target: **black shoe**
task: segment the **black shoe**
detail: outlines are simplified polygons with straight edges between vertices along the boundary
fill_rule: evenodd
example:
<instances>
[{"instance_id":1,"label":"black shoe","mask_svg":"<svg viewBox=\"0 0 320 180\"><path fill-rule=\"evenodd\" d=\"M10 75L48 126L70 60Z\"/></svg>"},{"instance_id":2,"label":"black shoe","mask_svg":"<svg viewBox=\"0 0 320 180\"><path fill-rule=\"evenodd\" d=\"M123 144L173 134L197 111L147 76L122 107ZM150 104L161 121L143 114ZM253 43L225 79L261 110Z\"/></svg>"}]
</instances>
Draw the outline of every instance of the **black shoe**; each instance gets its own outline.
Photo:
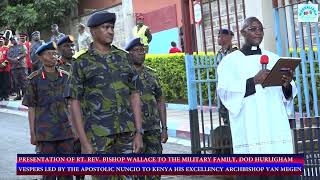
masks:
<instances>
[{"instance_id":1,"label":"black shoe","mask_svg":"<svg viewBox=\"0 0 320 180\"><path fill-rule=\"evenodd\" d=\"M18 97L14 98L14 102L16 100L21 100L22 97L20 96L16 96Z\"/></svg>"},{"instance_id":2,"label":"black shoe","mask_svg":"<svg viewBox=\"0 0 320 180\"><path fill-rule=\"evenodd\" d=\"M6 97L2 99L5 101L9 101L9 99L10 98Z\"/></svg>"}]
</instances>

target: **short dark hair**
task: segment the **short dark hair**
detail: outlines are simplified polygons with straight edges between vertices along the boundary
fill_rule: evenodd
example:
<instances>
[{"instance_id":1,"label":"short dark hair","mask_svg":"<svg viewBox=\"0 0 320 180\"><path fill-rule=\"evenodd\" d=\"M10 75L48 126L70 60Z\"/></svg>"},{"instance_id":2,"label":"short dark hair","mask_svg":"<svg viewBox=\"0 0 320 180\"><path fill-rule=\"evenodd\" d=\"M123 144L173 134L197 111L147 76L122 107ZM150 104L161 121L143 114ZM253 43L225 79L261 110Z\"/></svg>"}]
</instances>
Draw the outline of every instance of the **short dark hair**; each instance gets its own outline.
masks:
<instances>
[{"instance_id":1,"label":"short dark hair","mask_svg":"<svg viewBox=\"0 0 320 180\"><path fill-rule=\"evenodd\" d=\"M176 47L177 46L175 42L173 40L171 43L171 46Z\"/></svg>"}]
</instances>

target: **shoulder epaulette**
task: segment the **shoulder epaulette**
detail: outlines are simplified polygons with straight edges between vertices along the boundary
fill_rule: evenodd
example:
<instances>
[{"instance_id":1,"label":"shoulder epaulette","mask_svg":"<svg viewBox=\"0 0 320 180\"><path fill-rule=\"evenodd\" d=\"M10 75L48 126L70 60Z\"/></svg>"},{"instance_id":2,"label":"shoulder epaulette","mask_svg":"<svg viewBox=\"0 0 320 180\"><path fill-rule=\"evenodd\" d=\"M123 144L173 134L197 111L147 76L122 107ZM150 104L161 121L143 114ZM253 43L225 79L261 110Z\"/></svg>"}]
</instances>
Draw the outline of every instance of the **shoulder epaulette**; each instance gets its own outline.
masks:
<instances>
[{"instance_id":1,"label":"shoulder epaulette","mask_svg":"<svg viewBox=\"0 0 320 180\"><path fill-rule=\"evenodd\" d=\"M27 78L27 79L31 80L32 79L39 74L39 71L35 71L31 73Z\"/></svg>"},{"instance_id":2,"label":"shoulder epaulette","mask_svg":"<svg viewBox=\"0 0 320 180\"><path fill-rule=\"evenodd\" d=\"M118 50L128 53L129 52L125 50L114 45L111 46Z\"/></svg>"},{"instance_id":3,"label":"shoulder epaulette","mask_svg":"<svg viewBox=\"0 0 320 180\"><path fill-rule=\"evenodd\" d=\"M75 53L72 57L75 59L76 59L87 52L89 50L87 49L83 49Z\"/></svg>"},{"instance_id":4,"label":"shoulder epaulette","mask_svg":"<svg viewBox=\"0 0 320 180\"><path fill-rule=\"evenodd\" d=\"M148 66L145 66L145 68L153 72L156 72L156 70Z\"/></svg>"},{"instance_id":5,"label":"shoulder epaulette","mask_svg":"<svg viewBox=\"0 0 320 180\"><path fill-rule=\"evenodd\" d=\"M66 71L59 67L58 70L60 72L69 76L70 74L70 73Z\"/></svg>"}]
</instances>

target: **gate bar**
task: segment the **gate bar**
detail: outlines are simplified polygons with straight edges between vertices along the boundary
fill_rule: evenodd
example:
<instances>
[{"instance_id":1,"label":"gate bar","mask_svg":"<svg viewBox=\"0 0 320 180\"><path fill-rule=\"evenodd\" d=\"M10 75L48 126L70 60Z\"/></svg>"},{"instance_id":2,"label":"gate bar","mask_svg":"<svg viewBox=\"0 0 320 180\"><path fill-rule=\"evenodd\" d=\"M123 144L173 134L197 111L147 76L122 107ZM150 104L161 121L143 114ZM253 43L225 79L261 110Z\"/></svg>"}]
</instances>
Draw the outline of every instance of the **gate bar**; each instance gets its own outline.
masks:
<instances>
[{"instance_id":1,"label":"gate bar","mask_svg":"<svg viewBox=\"0 0 320 180\"><path fill-rule=\"evenodd\" d=\"M200 136L199 129L198 114L197 103L197 90L196 83L192 83L196 78L194 67L194 59L193 55L190 55L186 54L185 57L186 72L187 78L188 99L189 111L190 127L191 137L191 149L192 153L199 153L200 145L200 141L199 134Z\"/></svg>"},{"instance_id":2,"label":"gate bar","mask_svg":"<svg viewBox=\"0 0 320 180\"><path fill-rule=\"evenodd\" d=\"M292 56L294 57L298 57L297 50L296 33L295 28L294 17L293 10L293 6L290 6L289 8L290 22L292 23L290 23L292 31L291 32L292 44L293 48L293 52ZM301 86L300 73L300 65L298 65L298 66L295 70L296 81L297 93L298 97L298 101L299 117L301 117L303 116L303 112L302 107L303 109L302 102ZM291 4L293 0L290 0L289 3Z\"/></svg>"},{"instance_id":3,"label":"gate bar","mask_svg":"<svg viewBox=\"0 0 320 180\"><path fill-rule=\"evenodd\" d=\"M317 88L315 75L314 62L314 58L312 40L312 36L310 27L310 23L306 23L306 28L308 39L308 48L309 46L308 53L308 59L310 67L311 78L311 82L312 92L313 99L314 115L317 116L318 116L318 103Z\"/></svg>"},{"instance_id":4,"label":"gate bar","mask_svg":"<svg viewBox=\"0 0 320 180\"><path fill-rule=\"evenodd\" d=\"M213 52L215 53L216 52L215 45L215 39L213 27L213 23L211 22L213 22L212 13L211 0L209 0L209 6L210 20L211 32L212 38Z\"/></svg>"},{"instance_id":5,"label":"gate bar","mask_svg":"<svg viewBox=\"0 0 320 180\"><path fill-rule=\"evenodd\" d=\"M306 62L306 56L304 46L304 39L303 28L302 23L299 23L298 30L299 28L299 46L301 51L300 52L301 61L302 75L304 91L305 101L307 116L308 117L312 116L311 115L310 110L310 104L309 91L307 75Z\"/></svg>"}]
</instances>

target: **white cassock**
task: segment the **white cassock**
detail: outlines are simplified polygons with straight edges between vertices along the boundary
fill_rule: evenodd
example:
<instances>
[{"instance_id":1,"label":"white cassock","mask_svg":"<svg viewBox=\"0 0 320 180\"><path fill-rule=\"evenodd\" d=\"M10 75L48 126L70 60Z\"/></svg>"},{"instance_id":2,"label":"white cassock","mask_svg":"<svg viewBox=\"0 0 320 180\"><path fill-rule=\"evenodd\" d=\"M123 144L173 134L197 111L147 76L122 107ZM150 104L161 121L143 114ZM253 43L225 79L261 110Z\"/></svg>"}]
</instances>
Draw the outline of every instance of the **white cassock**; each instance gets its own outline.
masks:
<instances>
[{"instance_id":1,"label":"white cassock","mask_svg":"<svg viewBox=\"0 0 320 180\"><path fill-rule=\"evenodd\" d=\"M222 102L229 111L230 124L232 136L233 150L235 154L289 154L293 153L293 141L288 118L288 114L292 113L291 110L293 98L286 100L281 86L270 87L262 88L261 84L255 85L256 93L249 96L245 97L247 79L254 77L261 69L260 59L261 55L253 55L245 56L242 52L238 50L226 56L218 66L218 82L217 91ZM269 58L268 68L270 71L280 57L271 52L262 50L262 55L267 55ZM292 97L296 96L296 86L292 80Z\"/></svg>"}]
</instances>

